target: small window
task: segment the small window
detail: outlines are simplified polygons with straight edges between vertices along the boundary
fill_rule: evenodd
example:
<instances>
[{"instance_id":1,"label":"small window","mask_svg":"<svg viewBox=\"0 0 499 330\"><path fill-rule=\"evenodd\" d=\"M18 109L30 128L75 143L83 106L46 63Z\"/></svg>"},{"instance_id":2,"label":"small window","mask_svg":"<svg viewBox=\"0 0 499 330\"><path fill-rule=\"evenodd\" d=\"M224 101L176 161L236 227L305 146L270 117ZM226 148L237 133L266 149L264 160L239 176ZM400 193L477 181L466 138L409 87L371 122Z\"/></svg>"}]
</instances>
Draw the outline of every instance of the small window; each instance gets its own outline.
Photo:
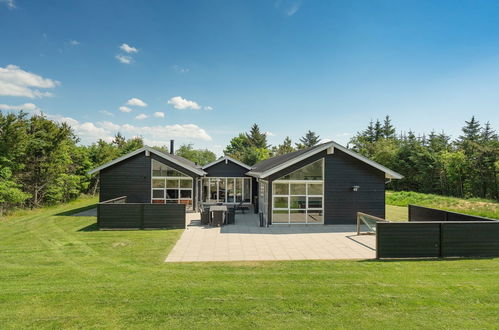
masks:
<instances>
[{"instance_id":1,"label":"small window","mask_svg":"<svg viewBox=\"0 0 499 330\"><path fill-rule=\"evenodd\" d=\"M309 182L308 187L308 195L322 195L323 193L323 184L321 183L317 183L310 184Z\"/></svg>"},{"instance_id":2,"label":"small window","mask_svg":"<svg viewBox=\"0 0 499 330\"><path fill-rule=\"evenodd\" d=\"M167 179L166 182L166 187L169 188L178 188L179 186L179 180L175 179Z\"/></svg>"},{"instance_id":3,"label":"small window","mask_svg":"<svg viewBox=\"0 0 499 330\"><path fill-rule=\"evenodd\" d=\"M274 208L288 208L288 197L274 197Z\"/></svg>"},{"instance_id":4,"label":"small window","mask_svg":"<svg viewBox=\"0 0 499 330\"><path fill-rule=\"evenodd\" d=\"M287 183L274 183L274 189L273 194L276 195L288 195L289 193L289 184Z\"/></svg>"},{"instance_id":5,"label":"small window","mask_svg":"<svg viewBox=\"0 0 499 330\"><path fill-rule=\"evenodd\" d=\"M290 195L305 195L306 193L306 184L292 184L294 183L290 184Z\"/></svg>"},{"instance_id":6,"label":"small window","mask_svg":"<svg viewBox=\"0 0 499 330\"><path fill-rule=\"evenodd\" d=\"M165 179L153 179L152 184L153 184L153 188L165 188Z\"/></svg>"},{"instance_id":7,"label":"small window","mask_svg":"<svg viewBox=\"0 0 499 330\"><path fill-rule=\"evenodd\" d=\"M154 189L153 192L153 198L159 198L163 199L164 197L164 190L162 189Z\"/></svg>"}]
</instances>

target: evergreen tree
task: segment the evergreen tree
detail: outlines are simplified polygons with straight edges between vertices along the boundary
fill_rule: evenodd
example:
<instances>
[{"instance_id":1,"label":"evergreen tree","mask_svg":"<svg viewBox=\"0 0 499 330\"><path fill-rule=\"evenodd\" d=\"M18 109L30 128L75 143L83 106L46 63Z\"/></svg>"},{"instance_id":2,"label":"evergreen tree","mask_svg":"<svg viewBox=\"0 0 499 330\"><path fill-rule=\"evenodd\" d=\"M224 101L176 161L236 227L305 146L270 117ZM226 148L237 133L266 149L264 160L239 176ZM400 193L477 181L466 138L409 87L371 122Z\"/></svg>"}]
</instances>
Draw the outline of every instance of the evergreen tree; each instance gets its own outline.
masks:
<instances>
[{"instance_id":1,"label":"evergreen tree","mask_svg":"<svg viewBox=\"0 0 499 330\"><path fill-rule=\"evenodd\" d=\"M273 152L273 156L277 156L282 155L295 151L295 148L293 148L291 139L288 137L286 137L283 142L283 143L274 148Z\"/></svg>"},{"instance_id":2,"label":"evergreen tree","mask_svg":"<svg viewBox=\"0 0 499 330\"><path fill-rule=\"evenodd\" d=\"M247 139L249 144L253 146L253 147L267 149L268 147L267 142L267 138L266 134L261 132L259 127L256 123L252 125L252 126L249 133L246 134Z\"/></svg>"},{"instance_id":3,"label":"evergreen tree","mask_svg":"<svg viewBox=\"0 0 499 330\"><path fill-rule=\"evenodd\" d=\"M396 138L395 137L395 133L396 131L393 125L392 125L390 117L387 115L384 120L382 130L382 134L383 138L390 139Z\"/></svg>"},{"instance_id":4,"label":"evergreen tree","mask_svg":"<svg viewBox=\"0 0 499 330\"><path fill-rule=\"evenodd\" d=\"M374 142L376 142L380 140L380 139L384 137L384 131L380 121L377 119L374 125Z\"/></svg>"},{"instance_id":5,"label":"evergreen tree","mask_svg":"<svg viewBox=\"0 0 499 330\"><path fill-rule=\"evenodd\" d=\"M459 138L458 143L464 146L465 145L471 142L477 142L479 139L481 135L481 128L480 124L478 120L477 121L473 115L470 121L465 121L465 125L462 129L463 134Z\"/></svg>"},{"instance_id":6,"label":"evergreen tree","mask_svg":"<svg viewBox=\"0 0 499 330\"><path fill-rule=\"evenodd\" d=\"M305 135L306 136L301 137L299 141L301 142L296 144L297 149L302 149L312 147L316 145L320 142L320 136L318 135L314 132L310 130L309 129Z\"/></svg>"}]
</instances>

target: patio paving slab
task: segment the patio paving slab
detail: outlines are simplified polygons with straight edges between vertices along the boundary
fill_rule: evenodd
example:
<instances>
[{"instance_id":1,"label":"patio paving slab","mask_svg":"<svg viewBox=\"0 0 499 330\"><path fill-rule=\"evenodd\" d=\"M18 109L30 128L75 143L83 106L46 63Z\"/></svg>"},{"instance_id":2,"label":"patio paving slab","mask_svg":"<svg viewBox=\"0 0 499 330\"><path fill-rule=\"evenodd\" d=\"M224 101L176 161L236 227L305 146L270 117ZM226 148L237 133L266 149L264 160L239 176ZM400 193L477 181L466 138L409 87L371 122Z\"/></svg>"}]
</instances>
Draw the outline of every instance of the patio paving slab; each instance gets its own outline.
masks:
<instances>
[{"instance_id":1,"label":"patio paving slab","mask_svg":"<svg viewBox=\"0 0 499 330\"><path fill-rule=\"evenodd\" d=\"M199 224L200 215L196 213L187 213L187 219L189 224L164 262L227 261L279 260L358 259L370 259L375 258L375 235L364 235L356 236L355 225L276 225L266 228L257 227L258 215L251 214L236 214L236 224L219 227L204 226Z\"/></svg>"}]
</instances>

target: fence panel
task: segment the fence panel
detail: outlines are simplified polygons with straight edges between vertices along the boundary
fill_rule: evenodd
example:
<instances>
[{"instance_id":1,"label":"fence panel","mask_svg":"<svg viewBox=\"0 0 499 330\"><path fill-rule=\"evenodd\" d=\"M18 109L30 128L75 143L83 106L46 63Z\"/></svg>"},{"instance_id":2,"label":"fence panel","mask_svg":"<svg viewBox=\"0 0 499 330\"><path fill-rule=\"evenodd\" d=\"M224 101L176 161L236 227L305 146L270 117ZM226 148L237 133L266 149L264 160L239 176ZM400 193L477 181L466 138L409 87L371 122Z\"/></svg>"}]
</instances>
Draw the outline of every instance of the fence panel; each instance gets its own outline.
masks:
<instances>
[{"instance_id":1,"label":"fence panel","mask_svg":"<svg viewBox=\"0 0 499 330\"><path fill-rule=\"evenodd\" d=\"M186 209L185 204L144 204L143 223L143 228L186 228Z\"/></svg>"},{"instance_id":2,"label":"fence panel","mask_svg":"<svg viewBox=\"0 0 499 330\"><path fill-rule=\"evenodd\" d=\"M395 222L385 223L381 222L377 224L376 239L376 246L377 258L400 258L423 257L438 257L440 254L440 223L393 223Z\"/></svg>"},{"instance_id":3,"label":"fence panel","mask_svg":"<svg viewBox=\"0 0 499 330\"><path fill-rule=\"evenodd\" d=\"M499 256L499 222L467 222L457 223L442 223L442 257L488 257Z\"/></svg>"}]
</instances>

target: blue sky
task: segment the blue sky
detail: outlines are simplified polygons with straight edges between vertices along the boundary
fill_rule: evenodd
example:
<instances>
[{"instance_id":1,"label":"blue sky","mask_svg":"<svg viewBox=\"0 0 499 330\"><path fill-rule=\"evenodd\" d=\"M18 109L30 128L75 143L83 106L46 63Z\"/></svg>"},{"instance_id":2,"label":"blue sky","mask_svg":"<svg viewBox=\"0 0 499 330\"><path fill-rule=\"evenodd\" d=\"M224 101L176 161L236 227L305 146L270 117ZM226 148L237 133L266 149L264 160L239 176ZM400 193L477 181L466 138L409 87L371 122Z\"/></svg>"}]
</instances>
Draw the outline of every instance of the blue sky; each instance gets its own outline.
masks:
<instances>
[{"instance_id":1,"label":"blue sky","mask_svg":"<svg viewBox=\"0 0 499 330\"><path fill-rule=\"evenodd\" d=\"M415 130L420 133L443 130L456 138L465 120L474 115L498 128L499 121L499 1L332 1L281 0L249 1L61 1L0 0L0 109L14 111L21 108L34 112L41 111L56 120L69 122L85 144L100 138L111 138L118 130L128 137L141 134L148 144L167 144L169 139L211 149L219 154L232 137L248 129L255 122L268 132L271 144L278 144L288 135L295 141L310 128L322 137L345 144L356 131L364 128L370 120L390 115L399 131Z\"/></svg>"}]
</instances>

